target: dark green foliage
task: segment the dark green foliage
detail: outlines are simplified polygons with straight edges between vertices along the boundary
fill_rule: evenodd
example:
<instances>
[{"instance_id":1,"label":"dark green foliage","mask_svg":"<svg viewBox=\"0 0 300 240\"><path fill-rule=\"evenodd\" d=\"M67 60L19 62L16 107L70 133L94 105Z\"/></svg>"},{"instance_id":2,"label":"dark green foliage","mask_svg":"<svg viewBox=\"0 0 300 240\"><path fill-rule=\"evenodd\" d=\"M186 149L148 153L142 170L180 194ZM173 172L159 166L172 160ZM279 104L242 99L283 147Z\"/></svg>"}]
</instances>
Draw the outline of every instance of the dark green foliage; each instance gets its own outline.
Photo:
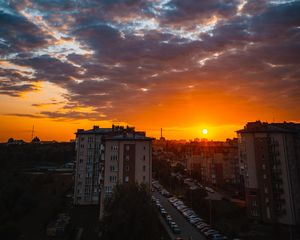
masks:
<instances>
[{"instance_id":1,"label":"dark green foliage","mask_svg":"<svg viewBox=\"0 0 300 240\"><path fill-rule=\"evenodd\" d=\"M152 205L150 195L145 186L143 185L132 184L132 185L125 184L116 186L112 197L105 205L105 214L101 223L103 234L103 240L117 240L121 239L132 240L153 240L160 239L159 226L159 219L155 207Z\"/></svg>"},{"instance_id":2,"label":"dark green foliage","mask_svg":"<svg viewBox=\"0 0 300 240\"><path fill-rule=\"evenodd\" d=\"M0 225L0 238L2 239L17 240L19 238L20 232L18 228L15 224L11 223L6 223L2 225Z\"/></svg>"},{"instance_id":3,"label":"dark green foliage","mask_svg":"<svg viewBox=\"0 0 300 240\"><path fill-rule=\"evenodd\" d=\"M55 166L60 165L66 162L73 161L75 157L75 148L74 143L54 143L50 144L34 144L12 145L0 144L0 159L1 167L0 171L14 170L22 168L29 168L33 167L37 165L50 165Z\"/></svg>"}]
</instances>

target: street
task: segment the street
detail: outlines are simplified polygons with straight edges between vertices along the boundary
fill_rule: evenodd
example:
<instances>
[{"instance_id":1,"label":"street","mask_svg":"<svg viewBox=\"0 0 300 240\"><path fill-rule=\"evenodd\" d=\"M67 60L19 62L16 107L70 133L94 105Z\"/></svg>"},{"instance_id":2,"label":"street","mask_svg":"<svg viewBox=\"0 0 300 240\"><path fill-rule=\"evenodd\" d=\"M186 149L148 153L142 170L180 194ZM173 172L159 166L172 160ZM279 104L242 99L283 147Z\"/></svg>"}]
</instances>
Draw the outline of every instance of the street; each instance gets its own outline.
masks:
<instances>
[{"instance_id":1,"label":"street","mask_svg":"<svg viewBox=\"0 0 300 240\"><path fill-rule=\"evenodd\" d=\"M204 240L206 239L204 235L203 235L183 217L177 209L173 207L166 197L162 196L161 194L156 191L153 194L160 202L167 212L173 219L178 225L181 230L181 234L172 234L171 236L177 237L181 237L185 240ZM168 228L168 232L170 232L171 231L168 225L164 224L165 227ZM164 222L166 221L163 218Z\"/></svg>"}]
</instances>

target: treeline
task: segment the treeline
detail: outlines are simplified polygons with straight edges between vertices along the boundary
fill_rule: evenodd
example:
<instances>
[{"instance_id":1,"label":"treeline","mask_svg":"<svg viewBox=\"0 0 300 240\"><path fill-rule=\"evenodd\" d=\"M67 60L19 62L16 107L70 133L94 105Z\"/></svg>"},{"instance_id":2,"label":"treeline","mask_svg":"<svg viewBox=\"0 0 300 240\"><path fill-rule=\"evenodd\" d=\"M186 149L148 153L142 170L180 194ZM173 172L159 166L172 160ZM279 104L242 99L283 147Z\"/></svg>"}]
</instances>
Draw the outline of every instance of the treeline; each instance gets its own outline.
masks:
<instances>
[{"instance_id":1,"label":"treeline","mask_svg":"<svg viewBox=\"0 0 300 240\"><path fill-rule=\"evenodd\" d=\"M24 170L43 165L52 166L58 166L67 162L73 161L75 157L75 150L74 143L52 143L50 144L30 144L14 145L0 144L0 162L1 166L0 171L0 239L18 239L23 233L20 223L25 218L29 218L31 222L31 215L43 204L50 204L43 211L43 216L38 216L32 217L32 219L40 221L45 217L43 224L46 224L49 217L52 213L56 213L52 208L59 206L60 197L57 196L71 187L69 179L63 180L62 177L58 178L50 174L40 175L34 175L26 174Z\"/></svg>"},{"instance_id":2,"label":"treeline","mask_svg":"<svg viewBox=\"0 0 300 240\"><path fill-rule=\"evenodd\" d=\"M49 144L32 144L14 145L0 144L0 158L1 170L7 171L8 170L13 170L23 168L29 168L39 164L41 165L45 164L52 165L58 165L62 164L66 162L73 161L75 157L75 147L74 143L53 143Z\"/></svg>"},{"instance_id":3,"label":"treeline","mask_svg":"<svg viewBox=\"0 0 300 240\"><path fill-rule=\"evenodd\" d=\"M131 184L123 184L115 186L111 199L106 201L105 206L104 216L100 224L101 239L106 240L111 240L126 239L137 240L141 239L146 240L154 240L169 239L160 222L157 210L151 200L151 196L149 190L145 185Z\"/></svg>"}]
</instances>

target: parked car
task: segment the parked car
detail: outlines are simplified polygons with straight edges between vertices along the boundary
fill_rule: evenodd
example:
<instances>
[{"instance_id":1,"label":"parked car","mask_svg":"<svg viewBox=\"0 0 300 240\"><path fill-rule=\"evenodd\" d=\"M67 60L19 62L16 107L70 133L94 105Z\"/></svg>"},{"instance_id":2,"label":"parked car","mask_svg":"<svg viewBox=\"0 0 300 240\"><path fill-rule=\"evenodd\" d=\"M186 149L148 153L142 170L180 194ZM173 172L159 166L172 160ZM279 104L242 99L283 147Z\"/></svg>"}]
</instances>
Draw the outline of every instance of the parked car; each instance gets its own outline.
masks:
<instances>
[{"instance_id":1,"label":"parked car","mask_svg":"<svg viewBox=\"0 0 300 240\"><path fill-rule=\"evenodd\" d=\"M204 232L209 230L212 228L209 226L203 226L205 227L201 227L200 230L203 234Z\"/></svg>"},{"instance_id":2,"label":"parked car","mask_svg":"<svg viewBox=\"0 0 300 240\"><path fill-rule=\"evenodd\" d=\"M179 200L175 197L172 197L167 200L171 203L173 203Z\"/></svg>"},{"instance_id":3,"label":"parked car","mask_svg":"<svg viewBox=\"0 0 300 240\"><path fill-rule=\"evenodd\" d=\"M183 212L183 215L186 217L188 217L196 213L192 210L188 211Z\"/></svg>"},{"instance_id":4,"label":"parked car","mask_svg":"<svg viewBox=\"0 0 300 240\"><path fill-rule=\"evenodd\" d=\"M215 192L212 188L208 187L205 187L205 190L211 193L214 193Z\"/></svg>"},{"instance_id":5,"label":"parked car","mask_svg":"<svg viewBox=\"0 0 300 240\"><path fill-rule=\"evenodd\" d=\"M176 207L179 211L180 210L184 208L188 208L186 205L182 204L183 205L179 205Z\"/></svg>"},{"instance_id":6,"label":"parked car","mask_svg":"<svg viewBox=\"0 0 300 240\"><path fill-rule=\"evenodd\" d=\"M208 230L204 232L204 236L205 235L208 237L214 234L218 234L219 232L213 229L209 230Z\"/></svg>"},{"instance_id":7,"label":"parked car","mask_svg":"<svg viewBox=\"0 0 300 240\"><path fill-rule=\"evenodd\" d=\"M179 200L175 202L174 201L173 206L175 206L175 207L179 205L183 205L184 203L180 200Z\"/></svg>"},{"instance_id":8,"label":"parked car","mask_svg":"<svg viewBox=\"0 0 300 240\"><path fill-rule=\"evenodd\" d=\"M196 224L196 226L198 229L202 229L201 228L209 226L207 223L203 222Z\"/></svg>"},{"instance_id":9,"label":"parked car","mask_svg":"<svg viewBox=\"0 0 300 240\"><path fill-rule=\"evenodd\" d=\"M195 218L189 218L189 222L193 224L200 222L204 222L203 221L201 218L197 217Z\"/></svg>"},{"instance_id":10,"label":"parked car","mask_svg":"<svg viewBox=\"0 0 300 240\"><path fill-rule=\"evenodd\" d=\"M172 228L173 232L176 234L180 234L181 232L180 228L177 226L176 226Z\"/></svg>"},{"instance_id":11,"label":"parked car","mask_svg":"<svg viewBox=\"0 0 300 240\"><path fill-rule=\"evenodd\" d=\"M212 234L210 237L211 240L223 240L228 239L226 237L220 234Z\"/></svg>"}]
</instances>

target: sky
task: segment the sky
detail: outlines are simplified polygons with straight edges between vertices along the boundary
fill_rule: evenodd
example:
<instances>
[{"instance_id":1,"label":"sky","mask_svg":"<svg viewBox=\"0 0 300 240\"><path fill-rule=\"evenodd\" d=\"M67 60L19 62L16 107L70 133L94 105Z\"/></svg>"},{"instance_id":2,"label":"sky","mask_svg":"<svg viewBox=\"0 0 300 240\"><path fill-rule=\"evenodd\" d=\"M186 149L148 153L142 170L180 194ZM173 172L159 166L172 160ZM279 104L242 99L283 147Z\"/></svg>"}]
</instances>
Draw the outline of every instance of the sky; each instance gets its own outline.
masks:
<instances>
[{"instance_id":1,"label":"sky","mask_svg":"<svg viewBox=\"0 0 300 240\"><path fill-rule=\"evenodd\" d=\"M67 141L74 138L74 132L79 128L89 129L94 125L107 128L113 124L130 125L147 132L148 136L159 137L161 127L165 137L171 139L189 139L205 137L209 139L222 140L236 136L235 131L243 127L247 122L259 120L271 122L292 121L300 123L300 1L276 0L269 1L259 0L154 0L150 1L134 0L41 0L37 1L23 0L0 0L0 141L6 141L10 137L30 141L34 124L34 135L43 140ZM205 127L209 131L206 136L201 133Z\"/></svg>"}]
</instances>

